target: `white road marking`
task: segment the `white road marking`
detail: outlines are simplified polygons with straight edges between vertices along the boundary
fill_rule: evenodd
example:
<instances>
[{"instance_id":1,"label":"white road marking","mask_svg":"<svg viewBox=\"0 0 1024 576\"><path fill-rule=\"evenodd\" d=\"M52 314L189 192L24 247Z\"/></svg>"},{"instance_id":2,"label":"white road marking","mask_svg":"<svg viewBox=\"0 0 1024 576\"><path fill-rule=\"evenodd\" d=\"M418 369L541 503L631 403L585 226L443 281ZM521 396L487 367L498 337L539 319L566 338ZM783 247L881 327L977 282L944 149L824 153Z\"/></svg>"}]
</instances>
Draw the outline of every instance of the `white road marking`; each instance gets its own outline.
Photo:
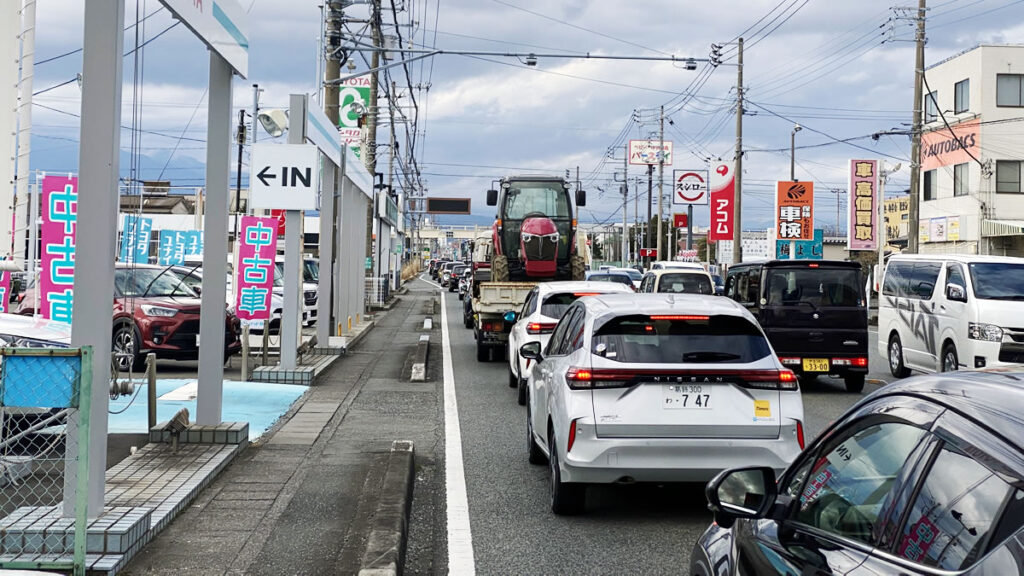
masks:
<instances>
[{"instance_id":1,"label":"white road marking","mask_svg":"<svg viewBox=\"0 0 1024 576\"><path fill-rule=\"evenodd\" d=\"M429 284L434 286L439 289L443 288L442 287L442 286L422 276L420 276L419 279Z\"/></svg>"},{"instance_id":2,"label":"white road marking","mask_svg":"<svg viewBox=\"0 0 1024 576\"><path fill-rule=\"evenodd\" d=\"M475 564L464 471L461 434L454 379L454 374L445 299L443 292L441 298L441 314L442 336L445 430L445 460L447 515L448 559L448 573L463 576L475 576Z\"/></svg>"}]
</instances>

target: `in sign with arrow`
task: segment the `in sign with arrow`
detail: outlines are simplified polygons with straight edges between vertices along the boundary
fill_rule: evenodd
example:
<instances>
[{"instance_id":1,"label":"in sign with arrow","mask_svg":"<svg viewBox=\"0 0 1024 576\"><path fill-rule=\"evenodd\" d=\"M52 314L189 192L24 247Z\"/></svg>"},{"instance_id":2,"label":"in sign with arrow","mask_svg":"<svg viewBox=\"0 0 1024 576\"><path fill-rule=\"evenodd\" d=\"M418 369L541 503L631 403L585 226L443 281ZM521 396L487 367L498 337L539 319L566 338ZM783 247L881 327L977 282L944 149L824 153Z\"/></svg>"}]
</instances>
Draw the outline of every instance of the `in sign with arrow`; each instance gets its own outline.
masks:
<instances>
[{"instance_id":1,"label":"in sign with arrow","mask_svg":"<svg viewBox=\"0 0 1024 576\"><path fill-rule=\"evenodd\" d=\"M306 144L294 144L282 145L267 143L254 145L251 164L254 176L250 179L251 189L250 203L255 208L290 210L314 210L318 208L317 195L319 171L317 165L319 151L315 146Z\"/></svg>"}]
</instances>

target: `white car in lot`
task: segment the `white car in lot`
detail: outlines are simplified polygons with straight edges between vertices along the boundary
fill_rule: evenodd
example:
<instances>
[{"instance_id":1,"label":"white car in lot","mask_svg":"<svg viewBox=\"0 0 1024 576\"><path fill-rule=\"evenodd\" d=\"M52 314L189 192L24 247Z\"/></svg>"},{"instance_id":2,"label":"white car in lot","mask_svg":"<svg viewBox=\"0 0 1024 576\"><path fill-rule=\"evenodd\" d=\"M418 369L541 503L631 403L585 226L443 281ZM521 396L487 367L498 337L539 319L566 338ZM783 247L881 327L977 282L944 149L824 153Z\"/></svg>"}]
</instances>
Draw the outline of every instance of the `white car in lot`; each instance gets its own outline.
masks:
<instances>
[{"instance_id":1,"label":"white car in lot","mask_svg":"<svg viewBox=\"0 0 1024 576\"><path fill-rule=\"evenodd\" d=\"M580 297L602 294L615 293L633 294L627 285L609 282L558 281L540 283L529 293L509 334L509 386L517 389L518 401L521 406L526 404L526 387L525 378L529 371L532 361L522 358L517 352L522 345L534 341L541 343L541 350L545 347L557 323L567 308Z\"/></svg>"},{"instance_id":2,"label":"white car in lot","mask_svg":"<svg viewBox=\"0 0 1024 576\"><path fill-rule=\"evenodd\" d=\"M568 308L541 353L540 341L522 345L520 355L534 361L529 377L527 418L529 462L539 464L549 462L551 509L557 514L575 514L584 508L586 483L677 482L707 481L723 469L739 466L767 466L781 472L803 448L803 404L795 374L782 366L753 316L735 301L714 296L679 294L614 294L579 299Z\"/></svg>"}]
</instances>

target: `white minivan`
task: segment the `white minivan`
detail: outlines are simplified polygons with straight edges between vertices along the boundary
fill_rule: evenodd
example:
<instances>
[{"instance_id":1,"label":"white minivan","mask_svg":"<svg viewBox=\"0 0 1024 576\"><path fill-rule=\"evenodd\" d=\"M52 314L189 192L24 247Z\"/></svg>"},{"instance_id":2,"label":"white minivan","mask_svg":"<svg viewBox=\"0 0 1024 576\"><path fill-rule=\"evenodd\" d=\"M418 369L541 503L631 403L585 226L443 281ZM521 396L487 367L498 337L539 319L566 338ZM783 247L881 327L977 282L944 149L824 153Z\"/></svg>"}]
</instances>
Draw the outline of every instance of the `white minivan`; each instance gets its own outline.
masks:
<instances>
[{"instance_id":1,"label":"white minivan","mask_svg":"<svg viewBox=\"0 0 1024 576\"><path fill-rule=\"evenodd\" d=\"M893 255L886 266L879 303L878 324L879 328L878 349L887 358L892 375L905 378L912 370L931 372L1024 364L1024 258L970 255Z\"/></svg>"}]
</instances>

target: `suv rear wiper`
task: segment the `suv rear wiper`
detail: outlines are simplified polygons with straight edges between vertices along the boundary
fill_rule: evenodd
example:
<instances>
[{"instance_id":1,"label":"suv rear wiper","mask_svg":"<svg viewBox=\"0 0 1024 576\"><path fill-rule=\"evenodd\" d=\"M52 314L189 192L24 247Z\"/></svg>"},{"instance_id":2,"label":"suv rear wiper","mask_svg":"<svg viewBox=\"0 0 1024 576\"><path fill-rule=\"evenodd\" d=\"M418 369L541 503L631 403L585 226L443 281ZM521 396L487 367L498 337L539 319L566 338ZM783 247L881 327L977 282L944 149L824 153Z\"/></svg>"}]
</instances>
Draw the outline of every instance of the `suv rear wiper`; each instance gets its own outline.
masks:
<instances>
[{"instance_id":1,"label":"suv rear wiper","mask_svg":"<svg viewBox=\"0 0 1024 576\"><path fill-rule=\"evenodd\" d=\"M688 352L684 353L682 358L683 362L715 362L733 360L741 358L741 356L736 354L726 352L714 351L698 351L694 352Z\"/></svg>"}]
</instances>

